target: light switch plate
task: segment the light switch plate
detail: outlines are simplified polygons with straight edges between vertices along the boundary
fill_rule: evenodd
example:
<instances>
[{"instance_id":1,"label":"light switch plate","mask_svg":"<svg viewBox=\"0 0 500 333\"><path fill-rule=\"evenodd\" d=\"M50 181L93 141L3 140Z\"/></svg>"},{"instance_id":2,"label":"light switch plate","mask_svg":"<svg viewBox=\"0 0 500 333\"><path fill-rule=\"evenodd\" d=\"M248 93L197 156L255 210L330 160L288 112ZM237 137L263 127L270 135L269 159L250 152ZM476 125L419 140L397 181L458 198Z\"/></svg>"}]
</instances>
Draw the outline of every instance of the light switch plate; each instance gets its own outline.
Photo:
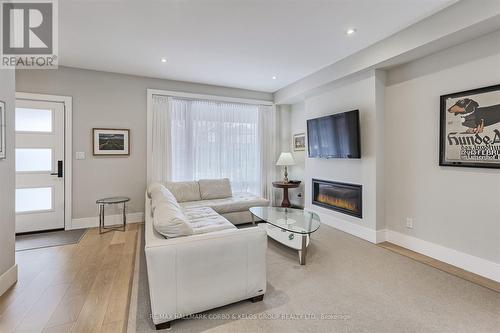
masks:
<instances>
[{"instance_id":1,"label":"light switch plate","mask_svg":"<svg viewBox=\"0 0 500 333\"><path fill-rule=\"evenodd\" d=\"M76 152L76 159L79 160L84 160L85 158L85 152Z\"/></svg>"}]
</instances>

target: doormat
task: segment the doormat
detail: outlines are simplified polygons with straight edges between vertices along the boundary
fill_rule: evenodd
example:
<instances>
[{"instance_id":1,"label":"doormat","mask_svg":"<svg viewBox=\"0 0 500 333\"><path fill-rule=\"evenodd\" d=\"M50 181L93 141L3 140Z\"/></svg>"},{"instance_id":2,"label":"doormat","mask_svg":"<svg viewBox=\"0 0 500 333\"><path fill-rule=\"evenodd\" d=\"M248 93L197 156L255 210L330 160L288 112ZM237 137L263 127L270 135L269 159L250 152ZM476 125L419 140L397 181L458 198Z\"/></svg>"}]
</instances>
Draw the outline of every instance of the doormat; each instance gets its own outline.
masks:
<instances>
[{"instance_id":1,"label":"doormat","mask_svg":"<svg viewBox=\"0 0 500 333\"><path fill-rule=\"evenodd\" d=\"M16 252L41 248L65 245L78 243L86 232L88 229L78 229L74 230L65 230L24 235L20 235L16 236L15 246Z\"/></svg>"}]
</instances>

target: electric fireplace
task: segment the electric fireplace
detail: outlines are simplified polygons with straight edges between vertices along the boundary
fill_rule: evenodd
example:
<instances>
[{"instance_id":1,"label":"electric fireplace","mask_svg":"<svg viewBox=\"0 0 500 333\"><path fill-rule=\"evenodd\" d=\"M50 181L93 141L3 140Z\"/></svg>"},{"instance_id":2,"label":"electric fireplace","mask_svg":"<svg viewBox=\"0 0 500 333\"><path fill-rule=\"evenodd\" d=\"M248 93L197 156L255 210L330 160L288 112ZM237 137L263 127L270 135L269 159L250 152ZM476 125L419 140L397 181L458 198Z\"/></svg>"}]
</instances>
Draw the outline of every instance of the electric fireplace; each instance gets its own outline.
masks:
<instances>
[{"instance_id":1,"label":"electric fireplace","mask_svg":"<svg viewBox=\"0 0 500 333\"><path fill-rule=\"evenodd\" d=\"M362 185L342 183L316 179L312 179L312 204L350 215L360 218L362 218Z\"/></svg>"}]
</instances>

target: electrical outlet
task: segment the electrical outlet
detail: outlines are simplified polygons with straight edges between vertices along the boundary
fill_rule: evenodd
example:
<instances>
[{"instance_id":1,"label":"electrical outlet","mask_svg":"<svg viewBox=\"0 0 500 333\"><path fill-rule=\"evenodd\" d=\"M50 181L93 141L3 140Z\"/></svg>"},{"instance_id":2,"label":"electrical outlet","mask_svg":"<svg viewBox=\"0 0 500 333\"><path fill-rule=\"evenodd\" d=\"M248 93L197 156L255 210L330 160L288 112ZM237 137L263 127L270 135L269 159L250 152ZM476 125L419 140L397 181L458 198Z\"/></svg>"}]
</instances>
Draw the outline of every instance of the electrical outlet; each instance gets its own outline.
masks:
<instances>
[{"instance_id":1,"label":"electrical outlet","mask_svg":"<svg viewBox=\"0 0 500 333\"><path fill-rule=\"evenodd\" d=\"M413 219L409 217L407 217L406 220L406 227L409 229L413 229L414 225L413 224Z\"/></svg>"}]
</instances>

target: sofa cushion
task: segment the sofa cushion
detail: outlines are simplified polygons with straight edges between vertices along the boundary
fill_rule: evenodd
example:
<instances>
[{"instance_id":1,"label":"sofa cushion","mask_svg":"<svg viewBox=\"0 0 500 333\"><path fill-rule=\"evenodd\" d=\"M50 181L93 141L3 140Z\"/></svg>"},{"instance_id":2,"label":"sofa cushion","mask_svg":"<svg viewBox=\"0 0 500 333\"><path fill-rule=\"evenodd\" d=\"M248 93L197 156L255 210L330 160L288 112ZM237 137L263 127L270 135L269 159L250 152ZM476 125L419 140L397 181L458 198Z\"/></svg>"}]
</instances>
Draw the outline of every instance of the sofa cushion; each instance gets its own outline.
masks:
<instances>
[{"instance_id":1,"label":"sofa cushion","mask_svg":"<svg viewBox=\"0 0 500 333\"><path fill-rule=\"evenodd\" d=\"M218 199L227 198L232 196L231 184L228 178L223 178L221 179L200 179L198 183L199 183L200 195L202 200Z\"/></svg>"},{"instance_id":2,"label":"sofa cushion","mask_svg":"<svg viewBox=\"0 0 500 333\"><path fill-rule=\"evenodd\" d=\"M190 224L193 230L194 234L200 234L223 230L228 229L236 229L236 227L226 219L217 213L210 207L192 207L184 209L184 213Z\"/></svg>"},{"instance_id":3,"label":"sofa cushion","mask_svg":"<svg viewBox=\"0 0 500 333\"><path fill-rule=\"evenodd\" d=\"M168 202L177 207L178 208L180 208L179 204L176 200L172 193L164 186L156 182L157 186L150 186L149 189L149 195L151 199L151 205L152 209L156 208L159 203L162 202Z\"/></svg>"},{"instance_id":4,"label":"sofa cushion","mask_svg":"<svg viewBox=\"0 0 500 333\"><path fill-rule=\"evenodd\" d=\"M153 211L153 224L156 231L164 236L170 238L191 235L194 233L193 229L191 225L181 209L170 201L159 201Z\"/></svg>"},{"instance_id":5,"label":"sofa cushion","mask_svg":"<svg viewBox=\"0 0 500 333\"><path fill-rule=\"evenodd\" d=\"M174 196L179 203L189 201L194 201L201 200L200 191L198 182L194 181L187 181L185 182L166 182L166 187Z\"/></svg>"},{"instance_id":6,"label":"sofa cushion","mask_svg":"<svg viewBox=\"0 0 500 333\"><path fill-rule=\"evenodd\" d=\"M160 189L165 187L162 183L158 182L151 182L148 186L147 191L148 197L151 197L152 192L153 192Z\"/></svg>"},{"instance_id":7,"label":"sofa cushion","mask_svg":"<svg viewBox=\"0 0 500 333\"><path fill-rule=\"evenodd\" d=\"M236 193L231 197L222 199L202 200L200 201L184 202L180 204L182 208L209 207L216 211L217 213L222 214L233 212L247 211L250 207L259 206L269 206L269 201L260 197L246 192Z\"/></svg>"}]
</instances>

